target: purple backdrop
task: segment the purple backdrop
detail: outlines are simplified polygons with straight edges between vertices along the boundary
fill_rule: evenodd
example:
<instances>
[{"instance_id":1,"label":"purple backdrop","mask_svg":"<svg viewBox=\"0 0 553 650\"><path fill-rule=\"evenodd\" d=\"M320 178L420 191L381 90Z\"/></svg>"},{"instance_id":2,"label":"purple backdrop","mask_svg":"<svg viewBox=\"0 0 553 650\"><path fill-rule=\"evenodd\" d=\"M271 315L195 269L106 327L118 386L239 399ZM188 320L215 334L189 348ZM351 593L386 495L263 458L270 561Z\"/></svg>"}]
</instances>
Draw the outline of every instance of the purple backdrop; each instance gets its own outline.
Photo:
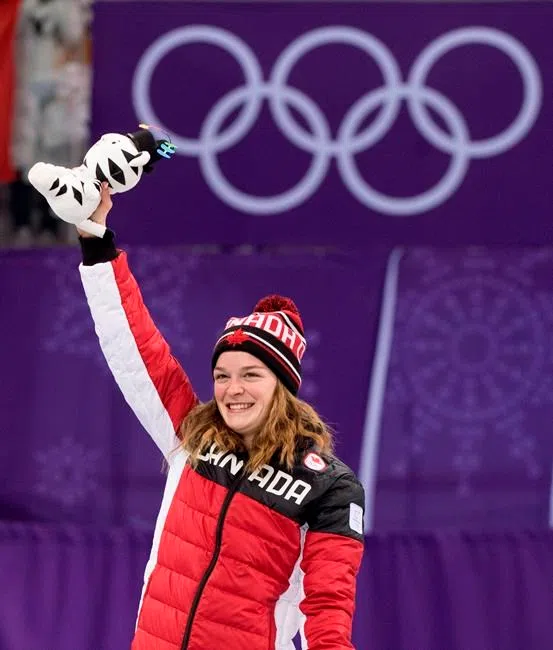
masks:
<instances>
[{"instance_id":1,"label":"purple backdrop","mask_svg":"<svg viewBox=\"0 0 553 650\"><path fill-rule=\"evenodd\" d=\"M371 242L431 244L541 243L551 241L550 208L552 200L553 124L551 87L553 47L550 31L553 9L551 3L431 4L323 3L316 7L299 3L261 3L99 2L95 11L94 134L135 128L139 121L163 126L175 140L179 154L119 202L127 216L119 231L125 241L143 243L203 242L316 243L368 246ZM122 37L122 28L131 18L132 38Z\"/></svg>"},{"instance_id":2,"label":"purple backdrop","mask_svg":"<svg viewBox=\"0 0 553 650\"><path fill-rule=\"evenodd\" d=\"M359 584L355 637L357 650L527 650L549 650L553 644L553 548L548 526L551 409L550 404L551 349L546 333L552 318L552 250L417 250L367 255L192 254L179 248L131 247L130 259L152 313L205 400L211 392L207 361L216 334L230 314L245 314L260 295L275 290L294 295L302 311L311 345L306 355L303 396L313 401L338 431L339 453L366 480L362 454L369 436L365 411L376 412L374 385L384 380L377 461L366 483L377 487L369 506L375 514ZM4 341L0 378L0 429L2 433L0 567L5 586L0 595L0 650L51 646L59 650L121 650L132 634L143 571L163 483L161 459L119 394L99 352L77 273L77 251L8 252L0 255L0 340ZM374 349L376 367L388 339L390 362L369 376ZM494 533L443 531L476 527L508 529ZM430 526L436 531L413 535L412 529ZM462 409L472 399L473 418Z\"/></svg>"},{"instance_id":3,"label":"purple backdrop","mask_svg":"<svg viewBox=\"0 0 553 650\"><path fill-rule=\"evenodd\" d=\"M478 248L465 250L412 249L391 254L381 314L381 333L377 345L367 417L364 428L364 452L360 471L369 492L367 524L377 530L452 528L475 529L536 528L553 524L551 494L553 446L549 423L553 420L553 348L551 338L553 326L553 250L549 248L495 250Z\"/></svg>"}]
</instances>

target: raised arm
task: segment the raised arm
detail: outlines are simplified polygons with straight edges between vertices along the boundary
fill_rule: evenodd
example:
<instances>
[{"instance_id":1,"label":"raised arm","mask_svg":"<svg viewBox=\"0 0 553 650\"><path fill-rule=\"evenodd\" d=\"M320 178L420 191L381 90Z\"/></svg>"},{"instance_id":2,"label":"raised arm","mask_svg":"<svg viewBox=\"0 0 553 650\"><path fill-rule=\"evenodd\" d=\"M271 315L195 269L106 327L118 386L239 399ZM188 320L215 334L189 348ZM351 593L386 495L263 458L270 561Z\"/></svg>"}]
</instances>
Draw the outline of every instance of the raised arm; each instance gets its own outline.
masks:
<instances>
[{"instance_id":1,"label":"raised arm","mask_svg":"<svg viewBox=\"0 0 553 650\"><path fill-rule=\"evenodd\" d=\"M176 433L183 419L196 403L197 399L186 374L172 354L169 346L155 325L144 303L137 283L128 266L126 254L116 249L112 232L108 230L102 238L94 237L80 231L80 241L83 254L83 261L79 268L83 285L103 354L114 377L126 400L141 423L170 462L170 453L179 445ZM103 224L111 206L109 194L104 187L101 203L93 220Z\"/></svg>"},{"instance_id":2,"label":"raised arm","mask_svg":"<svg viewBox=\"0 0 553 650\"><path fill-rule=\"evenodd\" d=\"M337 479L329 489L314 506L308 521L309 528L306 535L301 566L304 573L304 598L299 607L305 616L304 632L305 648L312 650L351 650L353 646L351 640L353 615L355 607L356 580L363 554L363 517L364 495L362 486L352 474L345 474Z\"/></svg>"}]
</instances>

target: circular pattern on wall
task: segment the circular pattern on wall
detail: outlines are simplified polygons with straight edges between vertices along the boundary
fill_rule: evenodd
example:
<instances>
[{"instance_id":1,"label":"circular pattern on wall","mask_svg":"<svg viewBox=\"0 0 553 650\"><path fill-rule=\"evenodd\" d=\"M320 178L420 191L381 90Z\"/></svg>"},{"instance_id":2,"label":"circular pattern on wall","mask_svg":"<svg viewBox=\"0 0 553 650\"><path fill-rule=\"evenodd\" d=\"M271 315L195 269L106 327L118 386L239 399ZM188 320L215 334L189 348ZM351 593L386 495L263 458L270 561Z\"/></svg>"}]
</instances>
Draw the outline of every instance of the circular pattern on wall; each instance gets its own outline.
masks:
<instances>
[{"instance_id":1,"label":"circular pattern on wall","mask_svg":"<svg viewBox=\"0 0 553 650\"><path fill-rule=\"evenodd\" d=\"M444 281L434 289L420 296L403 330L406 376L414 392L423 404L444 416L458 420L473 421L499 416L517 407L527 397L537 380L544 360L545 330L541 319L531 302L519 287L505 279L483 274L475 274Z\"/></svg>"}]
</instances>

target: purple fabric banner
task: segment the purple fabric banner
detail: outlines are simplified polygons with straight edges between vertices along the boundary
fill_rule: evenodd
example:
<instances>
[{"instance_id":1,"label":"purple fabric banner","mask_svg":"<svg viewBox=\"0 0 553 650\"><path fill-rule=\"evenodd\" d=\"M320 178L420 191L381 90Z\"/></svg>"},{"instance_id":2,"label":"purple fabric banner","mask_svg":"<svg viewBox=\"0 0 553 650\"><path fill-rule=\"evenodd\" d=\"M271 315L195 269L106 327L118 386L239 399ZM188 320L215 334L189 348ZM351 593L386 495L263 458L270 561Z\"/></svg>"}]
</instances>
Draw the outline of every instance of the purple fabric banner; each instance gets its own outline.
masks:
<instances>
[{"instance_id":1,"label":"purple fabric banner","mask_svg":"<svg viewBox=\"0 0 553 650\"><path fill-rule=\"evenodd\" d=\"M0 650L77 650L129 650L134 628L142 585L144 568L149 552L151 533L129 529L108 529L63 525L43 525L35 523L0 523L0 573L3 587L0 593Z\"/></svg>"},{"instance_id":2,"label":"purple fabric banner","mask_svg":"<svg viewBox=\"0 0 553 650\"><path fill-rule=\"evenodd\" d=\"M367 536L365 555L360 577L353 638L356 650L548 650L553 646L553 534L545 531L537 533L483 534L403 534ZM0 524L0 573L4 585L0 593L0 650L128 650L135 623L143 570L150 546L150 534L128 529L90 529L66 525Z\"/></svg>"},{"instance_id":3,"label":"purple fabric banner","mask_svg":"<svg viewBox=\"0 0 553 650\"><path fill-rule=\"evenodd\" d=\"M368 488L368 526L378 530L457 528L483 530L544 527L553 523L551 494L553 447L550 424L553 420L553 344L553 249L436 251L428 249L395 252L390 260L366 424L361 472Z\"/></svg>"},{"instance_id":4,"label":"purple fabric banner","mask_svg":"<svg viewBox=\"0 0 553 650\"><path fill-rule=\"evenodd\" d=\"M364 561L359 582L359 604L354 637L358 650L531 650L547 650L553 646L553 629L551 625L553 610L553 538L550 530L538 533L502 533L492 534L446 533L375 535L367 537Z\"/></svg>"},{"instance_id":5,"label":"purple fabric banner","mask_svg":"<svg viewBox=\"0 0 553 650\"><path fill-rule=\"evenodd\" d=\"M130 243L215 242L219 243L320 244L365 247L376 241L388 244L542 244L551 240L550 208L553 196L550 170L553 166L552 91L553 42L550 32L553 14L551 3L406 3L321 3L316 8L300 3L258 3L102 2L95 4L94 137L109 131L133 130L139 122L162 126L177 146L177 155L165 162L134 191L121 197L121 238ZM126 38L126 28L132 20L132 38Z\"/></svg>"}]
</instances>

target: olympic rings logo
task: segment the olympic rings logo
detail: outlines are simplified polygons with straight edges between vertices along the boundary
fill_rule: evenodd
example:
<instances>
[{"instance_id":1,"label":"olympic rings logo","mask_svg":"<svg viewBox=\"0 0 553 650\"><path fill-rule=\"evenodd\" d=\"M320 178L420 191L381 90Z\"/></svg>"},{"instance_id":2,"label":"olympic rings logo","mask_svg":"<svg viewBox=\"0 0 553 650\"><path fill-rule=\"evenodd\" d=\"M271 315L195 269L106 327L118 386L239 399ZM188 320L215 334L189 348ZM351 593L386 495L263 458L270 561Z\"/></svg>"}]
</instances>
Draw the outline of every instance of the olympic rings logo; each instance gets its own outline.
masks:
<instances>
[{"instance_id":1,"label":"olympic rings logo","mask_svg":"<svg viewBox=\"0 0 553 650\"><path fill-rule=\"evenodd\" d=\"M222 48L235 58L243 70L244 85L233 90L218 100L204 119L198 139L182 137L163 126L177 146L177 154L198 157L205 180L214 193L228 205L245 213L264 215L279 213L299 206L315 193L325 178L331 161L335 158L343 183L362 204L380 213L396 216L408 216L428 211L449 199L461 185L472 159L496 156L518 144L532 128L540 111L542 98L542 83L538 66L529 51L514 37L500 30L478 26L460 28L447 32L427 45L417 57L404 82L397 62L388 48L372 34L347 26L332 26L315 29L303 34L287 46L275 62L269 80L265 81L256 55L246 43L228 31L217 27L196 25L178 28L163 35L149 46L138 62L133 81L133 102L136 114L142 123L160 124L151 101L150 90L151 78L160 61L173 49L190 43L206 43ZM496 48L513 61L523 81L523 102L511 124L500 133L485 139L471 140L466 120L451 100L425 83L429 73L440 57L456 48L468 44L482 44ZM313 156L305 176L293 187L275 196L255 196L237 189L223 175L217 158L220 153L238 144L248 133L257 119L264 100L268 102L275 124L291 143ZM411 118L421 135L438 150L452 156L448 168L436 185L417 195L409 197L390 196L377 191L362 176L355 160L356 155L378 143L393 126L404 100ZM348 110L333 139L328 121L318 105L302 91L287 84L295 64L307 53L328 44L344 44L360 49L375 61L383 77L383 85L359 98ZM446 125L447 131L442 130L432 119L429 108L436 112ZM295 120L290 106L304 117L308 130ZM367 117L378 107L379 112L368 127L361 129ZM237 108L240 113L224 131L223 126Z\"/></svg>"}]
</instances>

